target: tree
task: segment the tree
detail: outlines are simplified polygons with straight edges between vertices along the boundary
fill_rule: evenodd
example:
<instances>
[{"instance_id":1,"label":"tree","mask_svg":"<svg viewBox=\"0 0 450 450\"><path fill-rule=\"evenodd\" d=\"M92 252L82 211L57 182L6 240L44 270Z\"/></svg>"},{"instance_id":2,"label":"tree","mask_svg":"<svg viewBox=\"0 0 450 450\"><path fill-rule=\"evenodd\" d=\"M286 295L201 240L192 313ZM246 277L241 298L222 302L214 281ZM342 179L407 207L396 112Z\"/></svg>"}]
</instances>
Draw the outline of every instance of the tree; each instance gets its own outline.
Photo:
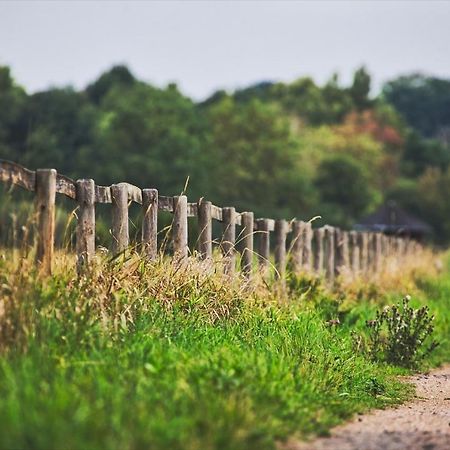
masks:
<instances>
[{"instance_id":1,"label":"tree","mask_svg":"<svg viewBox=\"0 0 450 450\"><path fill-rule=\"evenodd\" d=\"M434 77L429 77L419 74L414 74L406 76L402 76L387 83L383 86L382 95L389 102L404 116L408 124L424 136L429 138L434 137L439 137L440 133L444 133L450 126L450 80L441 79Z\"/></svg>"},{"instance_id":2,"label":"tree","mask_svg":"<svg viewBox=\"0 0 450 450\"><path fill-rule=\"evenodd\" d=\"M446 170L450 163L450 147L444 145L436 139L424 139L416 132L410 132L407 137L405 144L404 152L402 160L402 170L405 175L416 177L420 175L429 167L439 168L443 170Z\"/></svg>"},{"instance_id":3,"label":"tree","mask_svg":"<svg viewBox=\"0 0 450 450\"><path fill-rule=\"evenodd\" d=\"M20 160L24 147L24 135L26 131L25 109L27 98L25 91L20 87L16 85L11 75L9 67L0 66L0 158Z\"/></svg>"},{"instance_id":4,"label":"tree","mask_svg":"<svg viewBox=\"0 0 450 450\"><path fill-rule=\"evenodd\" d=\"M189 193L194 196L202 195L201 188L204 184L204 156L205 128L201 115L192 101L181 95L176 86L172 84L165 89L159 89L143 83L136 83L130 86L114 86L103 99L98 114L98 124L93 142L84 158L87 163L85 172L97 177L99 182L108 184L120 181L128 181L143 187L155 187L164 195L175 195L181 192L188 177L191 179ZM90 161L96 161L95 168L90 165Z\"/></svg>"},{"instance_id":5,"label":"tree","mask_svg":"<svg viewBox=\"0 0 450 450\"><path fill-rule=\"evenodd\" d=\"M354 159L346 155L338 155L324 160L319 167L315 182L316 187L319 191L321 200L330 208L341 212L340 216L330 218L342 225L350 225L363 214L370 209L380 200L375 189L372 188L369 182L369 175L367 169ZM329 220L326 216L324 220Z\"/></svg>"},{"instance_id":6,"label":"tree","mask_svg":"<svg viewBox=\"0 0 450 450\"><path fill-rule=\"evenodd\" d=\"M127 67L123 65L118 65L113 67L108 71L104 73L93 83L86 88L86 92L90 100L95 104L99 104L109 91L115 87L130 87L136 83L137 81Z\"/></svg>"},{"instance_id":7,"label":"tree","mask_svg":"<svg viewBox=\"0 0 450 450\"><path fill-rule=\"evenodd\" d=\"M437 168L428 168L419 179L418 184L418 207L421 216L432 225L435 233L435 240L440 243L448 242L450 238L450 222L448 219L450 216L450 204L448 201L448 193L450 190L450 169L443 171Z\"/></svg>"},{"instance_id":8,"label":"tree","mask_svg":"<svg viewBox=\"0 0 450 450\"><path fill-rule=\"evenodd\" d=\"M361 111L368 108L371 103L369 98L371 83L371 78L364 65L355 71L352 85L349 90L350 95L357 110Z\"/></svg>"},{"instance_id":9,"label":"tree","mask_svg":"<svg viewBox=\"0 0 450 450\"><path fill-rule=\"evenodd\" d=\"M26 150L22 159L23 163L32 167L43 166L54 167L59 171L68 175L79 175L80 163L80 153L84 148L92 143L97 117L95 108L84 95L70 88L54 88L29 96L26 107L26 114L27 130L25 135L26 139Z\"/></svg>"},{"instance_id":10,"label":"tree","mask_svg":"<svg viewBox=\"0 0 450 450\"><path fill-rule=\"evenodd\" d=\"M212 182L210 189L213 200L223 204L235 205L241 210L254 210L257 214L283 216L307 214L314 203L314 195L311 191L308 179L297 164L295 142L290 132L289 122L280 114L280 110L276 106L256 100L243 104L238 103L231 97L227 97L212 107L208 112L211 134L208 156L209 175Z\"/></svg>"}]
</instances>

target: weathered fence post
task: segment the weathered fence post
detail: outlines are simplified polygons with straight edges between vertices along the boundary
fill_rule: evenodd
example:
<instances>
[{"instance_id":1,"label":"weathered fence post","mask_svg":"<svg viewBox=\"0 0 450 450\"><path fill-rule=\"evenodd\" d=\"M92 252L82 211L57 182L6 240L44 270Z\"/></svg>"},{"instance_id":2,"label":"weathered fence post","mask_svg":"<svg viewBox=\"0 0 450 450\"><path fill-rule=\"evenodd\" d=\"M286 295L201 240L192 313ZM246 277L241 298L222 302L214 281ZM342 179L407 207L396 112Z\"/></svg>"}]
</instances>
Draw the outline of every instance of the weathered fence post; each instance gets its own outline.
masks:
<instances>
[{"instance_id":1,"label":"weathered fence post","mask_svg":"<svg viewBox=\"0 0 450 450\"><path fill-rule=\"evenodd\" d=\"M116 255L126 250L129 244L128 206L128 190L125 184L120 183L111 185L112 209L112 226L113 248L113 254Z\"/></svg>"},{"instance_id":2,"label":"weathered fence post","mask_svg":"<svg viewBox=\"0 0 450 450\"><path fill-rule=\"evenodd\" d=\"M258 259L261 270L264 275L266 274L269 268L270 264L270 242L269 219L258 219L257 222L259 241Z\"/></svg>"},{"instance_id":3,"label":"weathered fence post","mask_svg":"<svg viewBox=\"0 0 450 450\"><path fill-rule=\"evenodd\" d=\"M324 228L319 228L314 230L314 240L315 244L314 249L314 271L319 275L321 275L323 271L324 259L324 245L323 241L324 237Z\"/></svg>"},{"instance_id":4,"label":"weathered fence post","mask_svg":"<svg viewBox=\"0 0 450 450\"><path fill-rule=\"evenodd\" d=\"M307 272L311 272L312 266L312 238L313 234L311 222L303 222L302 226L303 228L303 252L302 259L303 267Z\"/></svg>"},{"instance_id":5,"label":"weathered fence post","mask_svg":"<svg viewBox=\"0 0 450 450\"><path fill-rule=\"evenodd\" d=\"M253 252L254 221L254 216L253 212L243 212L241 216L242 230L242 248L241 267L243 272L245 276L250 276L252 270Z\"/></svg>"},{"instance_id":6,"label":"weathered fence post","mask_svg":"<svg viewBox=\"0 0 450 450\"><path fill-rule=\"evenodd\" d=\"M382 257L382 245L381 238L382 234L380 233L375 233L374 238L374 272L379 273L381 269Z\"/></svg>"},{"instance_id":7,"label":"weathered fence post","mask_svg":"<svg viewBox=\"0 0 450 450\"><path fill-rule=\"evenodd\" d=\"M355 230L350 232L350 236L351 262L351 268L353 273L356 274L359 272L360 268L360 248L358 244L358 234Z\"/></svg>"},{"instance_id":8,"label":"weathered fence post","mask_svg":"<svg viewBox=\"0 0 450 450\"><path fill-rule=\"evenodd\" d=\"M383 233L381 236L381 257L384 265L384 263L388 255L388 237Z\"/></svg>"},{"instance_id":9,"label":"weathered fence post","mask_svg":"<svg viewBox=\"0 0 450 450\"><path fill-rule=\"evenodd\" d=\"M183 195L173 197L173 212L172 235L174 254L175 258L179 261L184 260L188 255L188 226L187 203L187 197Z\"/></svg>"},{"instance_id":10,"label":"weathered fence post","mask_svg":"<svg viewBox=\"0 0 450 450\"><path fill-rule=\"evenodd\" d=\"M323 228L325 228L325 238L326 258L325 265L326 277L331 284L334 280L335 262L335 233L333 227L327 225Z\"/></svg>"},{"instance_id":11,"label":"weathered fence post","mask_svg":"<svg viewBox=\"0 0 450 450\"><path fill-rule=\"evenodd\" d=\"M369 268L372 273L378 273L380 264L379 258L378 237L379 233L373 232L369 234L368 240L369 240L368 246L369 252L368 250L369 260Z\"/></svg>"},{"instance_id":12,"label":"weathered fence post","mask_svg":"<svg viewBox=\"0 0 450 450\"><path fill-rule=\"evenodd\" d=\"M285 274L286 268L286 238L288 230L288 225L286 221L282 219L275 221L275 227L274 231L275 237L275 255L274 253L275 261L275 265L277 270L276 275L279 278L283 278Z\"/></svg>"},{"instance_id":13,"label":"weathered fence post","mask_svg":"<svg viewBox=\"0 0 450 450\"><path fill-rule=\"evenodd\" d=\"M44 274L49 275L52 273L52 269L54 250L55 222L56 173L56 169L38 169L36 172L36 201L35 206L38 220L37 225L38 234L37 239L37 247L36 260Z\"/></svg>"},{"instance_id":14,"label":"weathered fence post","mask_svg":"<svg viewBox=\"0 0 450 450\"><path fill-rule=\"evenodd\" d=\"M91 179L84 179L76 181L76 197L79 207L76 234L77 271L80 274L89 267L95 255L95 182Z\"/></svg>"},{"instance_id":15,"label":"weathered fence post","mask_svg":"<svg viewBox=\"0 0 450 450\"><path fill-rule=\"evenodd\" d=\"M292 236L291 251L292 269L294 273L298 273L301 271L303 262L303 243L302 222L298 220L294 220L292 224Z\"/></svg>"},{"instance_id":16,"label":"weathered fence post","mask_svg":"<svg viewBox=\"0 0 450 450\"><path fill-rule=\"evenodd\" d=\"M388 236L388 257L391 258L394 256L395 242L395 238L392 236Z\"/></svg>"},{"instance_id":17,"label":"weathered fence post","mask_svg":"<svg viewBox=\"0 0 450 450\"><path fill-rule=\"evenodd\" d=\"M236 227L235 229L236 221L236 213L234 207L222 207L223 227L223 238L221 246L224 258L224 272L227 274L232 274L235 269L235 247Z\"/></svg>"},{"instance_id":18,"label":"weathered fence post","mask_svg":"<svg viewBox=\"0 0 450 450\"><path fill-rule=\"evenodd\" d=\"M202 198L198 203L198 224L199 228L198 249L202 259L212 258L212 221L211 210L212 204L210 201L206 201Z\"/></svg>"},{"instance_id":19,"label":"weathered fence post","mask_svg":"<svg viewBox=\"0 0 450 450\"><path fill-rule=\"evenodd\" d=\"M142 189L142 208L143 212L142 235L142 251L146 258L151 261L156 259L157 255L157 249L158 205L158 191L155 189Z\"/></svg>"},{"instance_id":20,"label":"weathered fence post","mask_svg":"<svg viewBox=\"0 0 450 450\"><path fill-rule=\"evenodd\" d=\"M335 231L335 274L338 275L341 273L344 268L348 268L349 264L348 233L340 229L336 228Z\"/></svg>"},{"instance_id":21,"label":"weathered fence post","mask_svg":"<svg viewBox=\"0 0 450 450\"><path fill-rule=\"evenodd\" d=\"M369 257L368 252L369 242L368 237L368 233L366 232L361 232L359 235L360 257L360 269L363 274L366 275L368 270L368 259Z\"/></svg>"}]
</instances>

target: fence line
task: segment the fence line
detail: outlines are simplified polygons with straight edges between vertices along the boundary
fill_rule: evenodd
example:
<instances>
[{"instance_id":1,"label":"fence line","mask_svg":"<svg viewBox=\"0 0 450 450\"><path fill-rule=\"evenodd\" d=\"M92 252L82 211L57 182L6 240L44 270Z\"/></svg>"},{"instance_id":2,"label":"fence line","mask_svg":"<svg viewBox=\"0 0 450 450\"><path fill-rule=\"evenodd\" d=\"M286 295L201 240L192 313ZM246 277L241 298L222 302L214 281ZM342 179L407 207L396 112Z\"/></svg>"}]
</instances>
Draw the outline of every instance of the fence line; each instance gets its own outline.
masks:
<instances>
[{"instance_id":1,"label":"fence line","mask_svg":"<svg viewBox=\"0 0 450 450\"><path fill-rule=\"evenodd\" d=\"M160 195L156 189L141 189L129 183L120 183L109 186L99 186L91 179L73 180L57 173L55 169L40 169L32 171L10 161L0 160L0 181L19 186L36 194L35 208L37 215L37 245L36 260L44 273L51 274L54 250L55 230L55 204L56 194L61 194L77 202L78 206L76 237L77 268L81 273L91 264L95 255L95 204L100 203L110 203L112 208L111 230L113 254L118 254L126 250L129 245L129 222L128 213L129 201L142 205L143 217L141 239L142 254L150 261L157 257L158 210L172 213L171 239L175 258L182 260L188 256L188 218L197 216L199 231L197 243L199 255L204 260L213 256L213 219L223 223L223 234L219 240L226 274L236 271L236 227L242 227L237 238L241 248L241 272L249 278L254 269L254 257L258 257L260 270L270 273L270 240L273 232L274 248L275 277L285 277L287 268L296 273L303 271L324 274L330 283L346 269L359 274L376 273L380 271L386 258L401 259L418 251L421 245L407 238L385 235L381 233L358 231L346 231L327 225L313 230L311 223L294 219L289 221L264 218L255 220L253 212L236 212L234 207L219 207L202 198L197 203L189 203L185 195L169 197ZM256 237L260 245L254 251ZM288 234L292 238L288 246Z\"/></svg>"}]
</instances>

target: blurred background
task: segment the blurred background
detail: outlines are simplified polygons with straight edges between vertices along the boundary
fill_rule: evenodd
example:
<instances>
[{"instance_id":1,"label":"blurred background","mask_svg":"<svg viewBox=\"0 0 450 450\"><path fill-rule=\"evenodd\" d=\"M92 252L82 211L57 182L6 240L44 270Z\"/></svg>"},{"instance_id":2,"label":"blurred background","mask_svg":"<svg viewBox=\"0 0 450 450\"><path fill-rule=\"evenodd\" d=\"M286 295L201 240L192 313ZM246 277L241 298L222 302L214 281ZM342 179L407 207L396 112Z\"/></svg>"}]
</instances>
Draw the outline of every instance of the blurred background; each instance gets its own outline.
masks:
<instances>
[{"instance_id":1,"label":"blurred background","mask_svg":"<svg viewBox=\"0 0 450 450\"><path fill-rule=\"evenodd\" d=\"M333 2L2 2L0 6L0 158L16 161L31 169L50 166L73 178L94 178L99 185L127 181L142 187L157 187L162 195L177 195L186 186L190 202L204 196L216 204L254 211L257 216L309 219L320 214L320 222L349 228L366 220L369 213L381 214L386 205L393 205L412 222L424 225L429 239L440 245L450 242L450 60L448 56L450 2Z\"/></svg>"}]
</instances>

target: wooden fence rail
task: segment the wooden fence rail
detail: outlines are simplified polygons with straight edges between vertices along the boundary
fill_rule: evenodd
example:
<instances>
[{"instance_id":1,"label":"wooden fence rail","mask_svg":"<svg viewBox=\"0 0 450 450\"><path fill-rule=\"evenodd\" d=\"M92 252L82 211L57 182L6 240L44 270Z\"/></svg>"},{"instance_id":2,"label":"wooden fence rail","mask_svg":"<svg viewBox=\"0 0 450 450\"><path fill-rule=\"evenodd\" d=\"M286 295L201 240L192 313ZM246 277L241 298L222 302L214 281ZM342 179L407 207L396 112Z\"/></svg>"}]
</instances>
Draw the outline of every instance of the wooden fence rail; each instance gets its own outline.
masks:
<instances>
[{"instance_id":1,"label":"wooden fence rail","mask_svg":"<svg viewBox=\"0 0 450 450\"><path fill-rule=\"evenodd\" d=\"M109 186L99 186L91 179L72 180L53 169L40 169L32 171L10 161L0 160L0 181L7 184L16 185L35 193L35 205L37 216L37 245L36 260L44 273L51 274L54 250L55 230L55 194L61 194L77 202L76 249L78 271L83 272L88 268L95 256L95 204L102 203L111 203L111 229L113 254L124 252L129 246L129 220L128 213L130 201L142 205L143 220L140 246L143 256L151 261L157 258L158 210L172 213L171 239L174 257L181 261L188 257L188 218L197 217L199 233L197 241L198 254L203 259L210 259L213 254L213 243L217 242L223 255L223 265L226 273L233 273L236 269L236 246L241 250L240 267L243 274L249 278L255 269L269 274L272 266L270 252L272 235L273 239L275 276L282 279L288 269L296 273L304 271L325 275L330 282L345 271L361 274L380 272L387 258L396 258L400 260L420 250L418 243L405 238L361 231L346 231L326 225L313 230L311 223L294 219L289 221L264 218L255 220L253 212L236 212L234 207L219 207L202 198L197 203L189 203L185 195L169 197L160 195L156 189L141 189L129 183L120 183ZM222 235L215 240L213 234L213 220L223 222ZM257 256L259 269L255 268L254 260Z\"/></svg>"}]
</instances>

